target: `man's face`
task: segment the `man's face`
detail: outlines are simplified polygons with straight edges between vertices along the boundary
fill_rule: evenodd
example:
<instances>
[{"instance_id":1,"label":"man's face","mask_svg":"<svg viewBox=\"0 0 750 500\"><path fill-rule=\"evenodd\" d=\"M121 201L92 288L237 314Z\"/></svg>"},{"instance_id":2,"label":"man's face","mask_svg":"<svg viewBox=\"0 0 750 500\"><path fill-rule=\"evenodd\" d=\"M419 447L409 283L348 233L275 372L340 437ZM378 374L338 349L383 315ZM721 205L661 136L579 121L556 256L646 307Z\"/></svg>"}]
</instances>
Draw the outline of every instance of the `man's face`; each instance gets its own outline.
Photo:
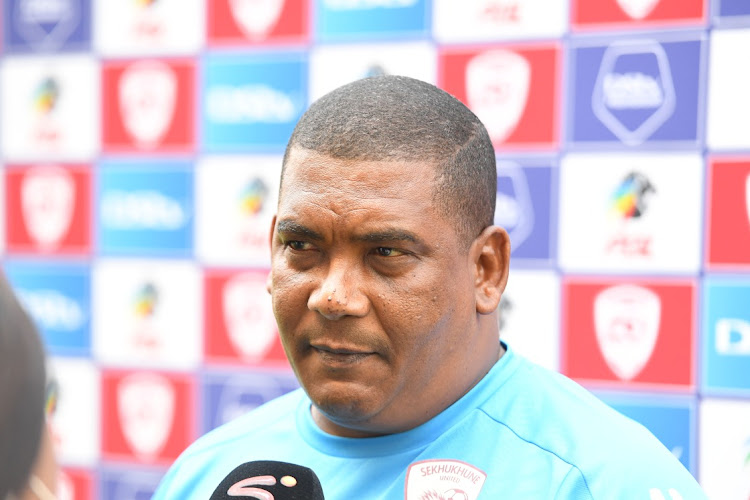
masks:
<instances>
[{"instance_id":1,"label":"man's face","mask_svg":"<svg viewBox=\"0 0 750 500\"><path fill-rule=\"evenodd\" d=\"M453 223L436 212L432 202L434 167L426 163L340 160L296 147L288 159L277 214L271 236L272 265L270 285L276 319L287 356L314 405L313 414L321 428L333 434L356 436L399 432L422 423L452 403L477 381L472 364L479 342L474 292L475 275L465 244L457 238Z\"/></svg>"}]
</instances>

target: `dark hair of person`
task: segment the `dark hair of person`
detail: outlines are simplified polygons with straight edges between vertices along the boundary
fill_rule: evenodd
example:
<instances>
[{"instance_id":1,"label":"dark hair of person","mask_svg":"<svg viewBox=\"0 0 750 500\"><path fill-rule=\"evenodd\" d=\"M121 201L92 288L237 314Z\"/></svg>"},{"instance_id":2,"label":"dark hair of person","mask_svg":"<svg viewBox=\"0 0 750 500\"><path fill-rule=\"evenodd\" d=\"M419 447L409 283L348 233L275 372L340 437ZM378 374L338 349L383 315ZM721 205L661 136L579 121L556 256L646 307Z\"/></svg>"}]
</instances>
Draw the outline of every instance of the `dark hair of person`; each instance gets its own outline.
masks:
<instances>
[{"instance_id":1,"label":"dark hair of person","mask_svg":"<svg viewBox=\"0 0 750 500\"><path fill-rule=\"evenodd\" d=\"M497 181L495 153L491 141L483 124L463 103L443 90L420 80L401 76L376 76L355 81L332 91L313 103L296 125L284 155L282 177L292 147L300 147L339 159L371 161L400 161L433 162L435 166L434 202L439 212L455 223L458 236L470 244L485 227L493 224Z\"/></svg>"},{"instance_id":2,"label":"dark hair of person","mask_svg":"<svg viewBox=\"0 0 750 500\"><path fill-rule=\"evenodd\" d=\"M4 499L9 493L20 494L26 486L39 452L44 421L44 407L46 376L44 348L36 328L18 301L5 277L0 273L0 499Z\"/></svg>"}]
</instances>

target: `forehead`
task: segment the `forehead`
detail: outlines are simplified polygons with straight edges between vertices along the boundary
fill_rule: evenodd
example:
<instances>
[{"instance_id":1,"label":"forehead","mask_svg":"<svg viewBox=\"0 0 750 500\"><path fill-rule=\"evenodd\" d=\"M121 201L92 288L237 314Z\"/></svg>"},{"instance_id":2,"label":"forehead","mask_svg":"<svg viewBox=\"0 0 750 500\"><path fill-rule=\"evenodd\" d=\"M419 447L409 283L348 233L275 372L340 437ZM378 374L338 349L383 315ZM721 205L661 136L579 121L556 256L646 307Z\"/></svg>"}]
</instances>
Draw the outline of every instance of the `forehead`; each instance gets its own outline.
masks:
<instances>
[{"instance_id":1,"label":"forehead","mask_svg":"<svg viewBox=\"0 0 750 500\"><path fill-rule=\"evenodd\" d=\"M355 160L335 158L313 151L297 148L293 148L287 160L279 200L280 208L294 202L303 195L308 198L317 196L334 205L338 199L343 203L352 203L352 197L363 203L370 201L386 200L432 206L433 200L435 169L434 165L428 162Z\"/></svg>"}]
</instances>

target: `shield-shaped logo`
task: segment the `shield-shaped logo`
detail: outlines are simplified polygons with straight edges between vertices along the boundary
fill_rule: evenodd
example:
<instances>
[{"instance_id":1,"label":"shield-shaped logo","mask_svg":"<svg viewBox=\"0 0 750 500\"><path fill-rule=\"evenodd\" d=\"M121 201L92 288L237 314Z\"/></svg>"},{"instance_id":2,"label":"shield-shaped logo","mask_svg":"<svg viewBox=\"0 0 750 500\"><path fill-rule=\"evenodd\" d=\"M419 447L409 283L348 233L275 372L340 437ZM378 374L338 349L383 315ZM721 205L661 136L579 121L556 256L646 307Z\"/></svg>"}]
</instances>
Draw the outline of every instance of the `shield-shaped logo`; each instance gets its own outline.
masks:
<instances>
[{"instance_id":1,"label":"shield-shaped logo","mask_svg":"<svg viewBox=\"0 0 750 500\"><path fill-rule=\"evenodd\" d=\"M466 70L466 87L469 106L485 125L493 142L502 142L513 132L522 117L527 101L530 86L531 70L529 62L517 52L501 49L481 53L470 60Z\"/></svg>"},{"instance_id":2,"label":"shield-shaped logo","mask_svg":"<svg viewBox=\"0 0 750 500\"><path fill-rule=\"evenodd\" d=\"M126 129L140 147L152 148L160 141L167 131L172 120L175 108L177 93L177 78L173 70L166 64L159 61L148 60L137 62L129 66L123 73L119 82L118 92L120 112Z\"/></svg>"},{"instance_id":3,"label":"shield-shaped logo","mask_svg":"<svg viewBox=\"0 0 750 500\"><path fill-rule=\"evenodd\" d=\"M37 244L46 249L52 248L58 245L68 230L72 221L75 198L75 185L72 175L66 170L57 166L37 166L28 170L23 179L21 187L21 194L22 210L27 230L30 236Z\"/></svg>"},{"instance_id":4,"label":"shield-shaped logo","mask_svg":"<svg viewBox=\"0 0 750 500\"><path fill-rule=\"evenodd\" d=\"M273 28L276 24L281 13L284 4L284 0L230 0L230 5L232 14L238 26L249 39L259 39L265 37Z\"/></svg>"},{"instance_id":5,"label":"shield-shaped logo","mask_svg":"<svg viewBox=\"0 0 750 500\"><path fill-rule=\"evenodd\" d=\"M633 19L639 20L644 18L650 14L660 0L617 0L617 2L621 8L627 15Z\"/></svg>"},{"instance_id":6,"label":"shield-shaped logo","mask_svg":"<svg viewBox=\"0 0 750 500\"><path fill-rule=\"evenodd\" d=\"M257 360L263 357L272 346L276 336L276 325L270 304L270 299L265 287L265 281L253 273L243 273L230 278L223 287L222 296L222 302L224 321L229 338L235 348L242 357L249 360Z\"/></svg>"},{"instance_id":7,"label":"shield-shaped logo","mask_svg":"<svg viewBox=\"0 0 750 500\"><path fill-rule=\"evenodd\" d=\"M661 315L661 303L658 295L649 289L634 285L619 285L605 289L596 296L594 304L594 316L597 341L601 352L608 366L621 380L631 380L641 372L651 357L658 337Z\"/></svg>"},{"instance_id":8,"label":"shield-shaped logo","mask_svg":"<svg viewBox=\"0 0 750 500\"><path fill-rule=\"evenodd\" d=\"M59 470L57 477L57 498L60 500L75 500L75 488L72 480L69 475L64 472L66 471Z\"/></svg>"},{"instance_id":9,"label":"shield-shaped logo","mask_svg":"<svg viewBox=\"0 0 750 500\"><path fill-rule=\"evenodd\" d=\"M470 464L456 460L426 460L413 463L408 468L405 489L405 500L477 500L486 478L486 473Z\"/></svg>"},{"instance_id":10,"label":"shield-shaped logo","mask_svg":"<svg viewBox=\"0 0 750 500\"><path fill-rule=\"evenodd\" d=\"M169 381L163 376L152 373L134 373L122 379L118 386L117 399L117 407L122 430L127 442L136 455L143 460L151 460L159 454L165 445L171 429L174 415L175 403L175 392Z\"/></svg>"},{"instance_id":11,"label":"shield-shaped logo","mask_svg":"<svg viewBox=\"0 0 750 500\"><path fill-rule=\"evenodd\" d=\"M750 174L746 177L745 188L745 202L747 215L748 219L748 223L750 224Z\"/></svg>"}]
</instances>

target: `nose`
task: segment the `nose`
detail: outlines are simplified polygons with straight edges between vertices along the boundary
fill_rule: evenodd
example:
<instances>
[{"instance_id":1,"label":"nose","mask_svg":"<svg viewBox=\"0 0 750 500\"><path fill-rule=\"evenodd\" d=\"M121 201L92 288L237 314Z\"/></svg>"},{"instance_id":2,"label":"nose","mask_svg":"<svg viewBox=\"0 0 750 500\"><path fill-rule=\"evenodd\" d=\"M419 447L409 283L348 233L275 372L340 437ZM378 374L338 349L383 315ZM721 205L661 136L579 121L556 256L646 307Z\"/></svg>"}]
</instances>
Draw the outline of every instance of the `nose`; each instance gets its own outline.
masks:
<instances>
[{"instance_id":1,"label":"nose","mask_svg":"<svg viewBox=\"0 0 750 500\"><path fill-rule=\"evenodd\" d=\"M311 293L308 302L308 308L319 313L329 320L336 320L346 317L364 317L369 312L370 304L366 295L361 289L361 280L357 278L357 273L350 270L343 265L332 263L327 273Z\"/></svg>"}]
</instances>

